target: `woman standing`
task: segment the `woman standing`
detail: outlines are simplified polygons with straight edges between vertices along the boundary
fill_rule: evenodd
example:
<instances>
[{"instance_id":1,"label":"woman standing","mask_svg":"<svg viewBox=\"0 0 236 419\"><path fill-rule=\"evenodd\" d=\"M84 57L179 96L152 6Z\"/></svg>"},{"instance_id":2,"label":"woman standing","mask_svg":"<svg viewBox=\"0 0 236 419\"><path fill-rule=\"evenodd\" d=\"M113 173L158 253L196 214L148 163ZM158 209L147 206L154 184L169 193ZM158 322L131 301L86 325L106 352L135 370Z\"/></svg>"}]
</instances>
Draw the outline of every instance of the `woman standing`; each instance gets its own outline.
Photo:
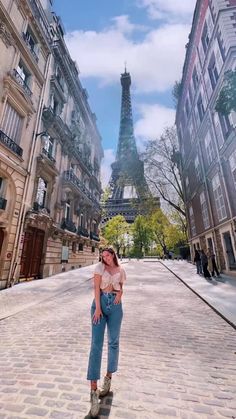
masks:
<instances>
[{"instance_id":1,"label":"woman standing","mask_svg":"<svg viewBox=\"0 0 236 419\"><path fill-rule=\"evenodd\" d=\"M94 289L95 297L93 301L91 309L92 329L92 338L87 377L91 384L91 417L97 417L99 410L99 397L103 397L110 391L112 374L117 371L119 351L119 340L121 324L123 315L121 299L123 292L123 284L126 277L125 271L119 264L116 254L112 248L105 248L102 252L101 262L97 265L94 274ZM107 324L108 346L108 353L107 372L100 392L97 388L97 382L100 378L100 374L105 328Z\"/></svg>"}]
</instances>

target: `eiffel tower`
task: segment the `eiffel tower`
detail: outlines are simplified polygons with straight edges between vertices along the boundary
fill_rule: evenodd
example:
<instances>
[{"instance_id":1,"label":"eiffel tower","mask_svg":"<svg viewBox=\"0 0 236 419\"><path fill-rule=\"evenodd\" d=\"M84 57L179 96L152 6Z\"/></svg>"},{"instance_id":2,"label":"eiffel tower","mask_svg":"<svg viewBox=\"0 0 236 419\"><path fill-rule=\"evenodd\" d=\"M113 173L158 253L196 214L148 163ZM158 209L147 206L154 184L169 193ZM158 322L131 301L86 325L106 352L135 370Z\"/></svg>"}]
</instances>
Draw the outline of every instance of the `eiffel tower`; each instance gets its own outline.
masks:
<instances>
[{"instance_id":1,"label":"eiffel tower","mask_svg":"<svg viewBox=\"0 0 236 419\"><path fill-rule=\"evenodd\" d=\"M121 76L122 95L119 137L115 163L111 164L112 172L109 184L110 196L103 206L104 214L101 224L105 224L110 219L117 215L123 215L128 223L133 223L137 215L142 214L141 205L142 201L151 197L151 195L144 176L144 167L143 163L140 159L138 153L134 135L131 99L130 91L131 81L131 77L125 67L125 71ZM159 198L154 198L158 205L159 207Z\"/></svg>"}]
</instances>

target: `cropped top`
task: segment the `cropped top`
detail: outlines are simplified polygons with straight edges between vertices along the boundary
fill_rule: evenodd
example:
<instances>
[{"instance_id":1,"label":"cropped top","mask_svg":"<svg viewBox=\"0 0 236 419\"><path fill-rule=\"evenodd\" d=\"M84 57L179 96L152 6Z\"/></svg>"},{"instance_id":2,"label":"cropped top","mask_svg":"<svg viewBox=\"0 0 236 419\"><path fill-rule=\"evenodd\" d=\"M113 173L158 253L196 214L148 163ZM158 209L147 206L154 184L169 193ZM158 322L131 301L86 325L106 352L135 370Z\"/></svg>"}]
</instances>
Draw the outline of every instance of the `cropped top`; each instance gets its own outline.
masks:
<instances>
[{"instance_id":1,"label":"cropped top","mask_svg":"<svg viewBox=\"0 0 236 419\"><path fill-rule=\"evenodd\" d=\"M123 268L121 267L120 266L120 271L115 273L116 274L111 274L107 271L106 270L106 265L100 262L96 266L94 273L102 276L101 284L100 285L100 289L102 290L109 286L110 285L112 285L113 289L117 291L121 290L120 283L122 283L123 284L126 279L126 274Z\"/></svg>"}]
</instances>

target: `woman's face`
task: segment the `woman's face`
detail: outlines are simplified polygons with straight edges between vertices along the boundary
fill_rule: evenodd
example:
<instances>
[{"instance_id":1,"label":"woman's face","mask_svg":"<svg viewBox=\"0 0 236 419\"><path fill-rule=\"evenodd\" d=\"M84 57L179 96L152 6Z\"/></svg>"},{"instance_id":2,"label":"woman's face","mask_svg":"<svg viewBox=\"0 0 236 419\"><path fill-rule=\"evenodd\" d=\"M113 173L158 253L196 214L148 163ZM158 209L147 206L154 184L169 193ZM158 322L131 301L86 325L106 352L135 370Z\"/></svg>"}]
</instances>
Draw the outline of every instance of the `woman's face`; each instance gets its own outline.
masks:
<instances>
[{"instance_id":1,"label":"woman's face","mask_svg":"<svg viewBox=\"0 0 236 419\"><path fill-rule=\"evenodd\" d=\"M114 264L113 255L114 254L112 254L108 251L103 251L102 256L103 261L108 265L112 265Z\"/></svg>"}]
</instances>

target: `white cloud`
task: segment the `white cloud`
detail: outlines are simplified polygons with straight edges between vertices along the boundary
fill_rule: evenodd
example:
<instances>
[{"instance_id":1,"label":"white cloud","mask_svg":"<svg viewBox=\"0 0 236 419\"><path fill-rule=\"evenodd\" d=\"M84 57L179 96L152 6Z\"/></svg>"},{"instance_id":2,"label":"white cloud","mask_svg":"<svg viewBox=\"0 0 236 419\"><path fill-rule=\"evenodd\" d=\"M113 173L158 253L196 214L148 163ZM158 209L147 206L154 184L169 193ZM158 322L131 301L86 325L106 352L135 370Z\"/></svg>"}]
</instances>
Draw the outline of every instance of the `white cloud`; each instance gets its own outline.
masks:
<instances>
[{"instance_id":1,"label":"white cloud","mask_svg":"<svg viewBox=\"0 0 236 419\"><path fill-rule=\"evenodd\" d=\"M185 46L191 26L183 24L167 24L145 33L142 40L138 42L131 39L129 35L133 25L129 20L127 16L120 16L113 19L113 24L109 27L100 32L90 31L75 31L67 35L67 44L73 58L77 61L78 65L81 70L81 78L93 77L98 79L102 85L118 82L118 73L123 70L124 62L127 61L127 68L131 73L135 88L139 92L143 92L147 93L167 90L172 87L176 79L180 79L185 55Z\"/></svg>"},{"instance_id":2,"label":"white cloud","mask_svg":"<svg viewBox=\"0 0 236 419\"><path fill-rule=\"evenodd\" d=\"M104 152L104 157L102 161L101 168L101 178L102 186L104 189L107 185L110 179L111 173L111 162L112 164L115 160L115 153L114 149L105 149Z\"/></svg>"},{"instance_id":3,"label":"white cloud","mask_svg":"<svg viewBox=\"0 0 236 419\"><path fill-rule=\"evenodd\" d=\"M150 19L162 19L170 21L173 20L182 20L187 21L191 20L196 2L196 0L142 0L138 0L138 5L147 9Z\"/></svg>"},{"instance_id":4,"label":"white cloud","mask_svg":"<svg viewBox=\"0 0 236 419\"><path fill-rule=\"evenodd\" d=\"M151 139L154 140L158 138L163 132L165 128L174 124L175 120L175 109L165 107L159 104L152 105L148 104L142 104L138 106L138 110L141 116L141 118L136 122L135 127L135 136L139 141L139 145L143 141Z\"/></svg>"}]
</instances>

